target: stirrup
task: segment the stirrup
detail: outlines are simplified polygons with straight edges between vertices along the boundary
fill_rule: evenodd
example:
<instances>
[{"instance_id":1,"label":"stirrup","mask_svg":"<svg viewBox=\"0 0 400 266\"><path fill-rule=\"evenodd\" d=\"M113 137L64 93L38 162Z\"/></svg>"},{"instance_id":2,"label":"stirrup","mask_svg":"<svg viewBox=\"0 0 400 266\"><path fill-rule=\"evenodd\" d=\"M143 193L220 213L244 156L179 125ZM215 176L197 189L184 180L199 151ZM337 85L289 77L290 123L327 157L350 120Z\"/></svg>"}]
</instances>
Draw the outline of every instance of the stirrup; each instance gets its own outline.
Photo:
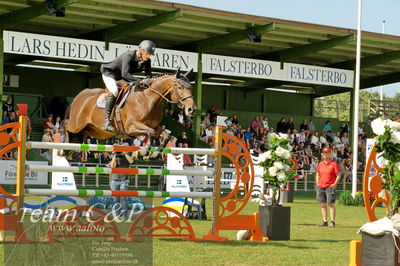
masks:
<instances>
[{"instance_id":1,"label":"stirrup","mask_svg":"<svg viewBox=\"0 0 400 266\"><path fill-rule=\"evenodd\" d=\"M103 126L103 129L107 131L115 131L115 129L112 124L110 120L106 120Z\"/></svg>"}]
</instances>

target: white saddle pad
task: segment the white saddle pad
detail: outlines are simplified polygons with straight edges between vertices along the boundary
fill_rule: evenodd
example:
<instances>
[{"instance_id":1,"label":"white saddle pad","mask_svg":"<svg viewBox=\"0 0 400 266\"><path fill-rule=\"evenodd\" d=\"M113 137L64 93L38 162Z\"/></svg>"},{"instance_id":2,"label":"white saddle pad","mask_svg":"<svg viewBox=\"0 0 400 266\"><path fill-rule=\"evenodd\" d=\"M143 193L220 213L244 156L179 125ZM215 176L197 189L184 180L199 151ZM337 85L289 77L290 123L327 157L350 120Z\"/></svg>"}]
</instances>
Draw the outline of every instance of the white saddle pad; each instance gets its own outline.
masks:
<instances>
[{"instance_id":1,"label":"white saddle pad","mask_svg":"<svg viewBox=\"0 0 400 266\"><path fill-rule=\"evenodd\" d=\"M103 109L105 109L106 103L106 94L104 93L102 93L98 98L96 102L96 107Z\"/></svg>"}]
</instances>

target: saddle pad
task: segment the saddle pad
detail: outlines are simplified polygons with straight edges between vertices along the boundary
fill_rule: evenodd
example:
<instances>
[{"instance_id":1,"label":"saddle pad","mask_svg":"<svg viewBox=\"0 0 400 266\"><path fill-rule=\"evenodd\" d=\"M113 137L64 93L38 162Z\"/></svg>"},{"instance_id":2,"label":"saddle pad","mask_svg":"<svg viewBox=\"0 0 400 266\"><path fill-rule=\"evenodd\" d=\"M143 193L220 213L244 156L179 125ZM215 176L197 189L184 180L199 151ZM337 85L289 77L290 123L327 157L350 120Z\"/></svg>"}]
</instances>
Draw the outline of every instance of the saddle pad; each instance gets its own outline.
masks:
<instances>
[{"instance_id":1,"label":"saddle pad","mask_svg":"<svg viewBox=\"0 0 400 266\"><path fill-rule=\"evenodd\" d=\"M106 103L106 95L107 94L103 93L97 98L96 105L96 107L101 109L105 109Z\"/></svg>"}]
</instances>

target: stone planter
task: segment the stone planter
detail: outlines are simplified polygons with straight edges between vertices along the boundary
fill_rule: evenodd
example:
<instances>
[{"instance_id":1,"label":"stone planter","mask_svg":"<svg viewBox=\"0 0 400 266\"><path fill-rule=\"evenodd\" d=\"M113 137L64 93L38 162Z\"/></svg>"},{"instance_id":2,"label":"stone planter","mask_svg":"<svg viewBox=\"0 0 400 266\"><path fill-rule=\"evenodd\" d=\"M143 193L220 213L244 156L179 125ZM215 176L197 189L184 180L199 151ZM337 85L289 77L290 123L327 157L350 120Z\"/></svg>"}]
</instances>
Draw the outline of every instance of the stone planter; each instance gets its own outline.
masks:
<instances>
[{"instance_id":1,"label":"stone planter","mask_svg":"<svg viewBox=\"0 0 400 266\"><path fill-rule=\"evenodd\" d=\"M280 207L264 206L259 206L260 218L260 225L264 236L268 237L271 240L290 240L290 207L278 206Z\"/></svg>"},{"instance_id":2,"label":"stone planter","mask_svg":"<svg viewBox=\"0 0 400 266\"><path fill-rule=\"evenodd\" d=\"M391 233L386 233L383 235L375 236L362 232L362 256L361 260L363 266L389 266L400 265L398 254L400 254L396 248L393 237ZM400 243L399 238L396 238L397 246L400 247Z\"/></svg>"}]
</instances>

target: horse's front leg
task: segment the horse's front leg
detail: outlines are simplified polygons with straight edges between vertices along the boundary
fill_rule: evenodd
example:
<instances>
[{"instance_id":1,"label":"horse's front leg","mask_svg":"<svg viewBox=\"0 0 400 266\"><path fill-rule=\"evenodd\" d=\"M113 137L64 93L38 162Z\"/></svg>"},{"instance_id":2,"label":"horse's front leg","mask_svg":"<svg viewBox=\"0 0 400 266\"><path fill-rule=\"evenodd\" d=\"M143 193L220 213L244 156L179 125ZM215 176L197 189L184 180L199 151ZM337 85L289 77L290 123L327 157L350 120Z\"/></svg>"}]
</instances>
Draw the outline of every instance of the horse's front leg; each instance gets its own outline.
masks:
<instances>
[{"instance_id":1,"label":"horse's front leg","mask_svg":"<svg viewBox=\"0 0 400 266\"><path fill-rule=\"evenodd\" d=\"M163 150L165 148L171 137L171 131L168 130L164 128L164 129L161 133L161 127L158 127L156 130L157 133L160 137L161 135L161 142L159 146L156 150L156 151L152 153L151 157L157 157Z\"/></svg>"},{"instance_id":2,"label":"horse's front leg","mask_svg":"<svg viewBox=\"0 0 400 266\"><path fill-rule=\"evenodd\" d=\"M143 157L144 160L149 159L149 156L151 144L152 140L155 135L155 130L140 122L136 122L131 124L128 129L127 133L130 135L143 135L148 136L148 141L145 146L140 149L139 155Z\"/></svg>"}]
</instances>

